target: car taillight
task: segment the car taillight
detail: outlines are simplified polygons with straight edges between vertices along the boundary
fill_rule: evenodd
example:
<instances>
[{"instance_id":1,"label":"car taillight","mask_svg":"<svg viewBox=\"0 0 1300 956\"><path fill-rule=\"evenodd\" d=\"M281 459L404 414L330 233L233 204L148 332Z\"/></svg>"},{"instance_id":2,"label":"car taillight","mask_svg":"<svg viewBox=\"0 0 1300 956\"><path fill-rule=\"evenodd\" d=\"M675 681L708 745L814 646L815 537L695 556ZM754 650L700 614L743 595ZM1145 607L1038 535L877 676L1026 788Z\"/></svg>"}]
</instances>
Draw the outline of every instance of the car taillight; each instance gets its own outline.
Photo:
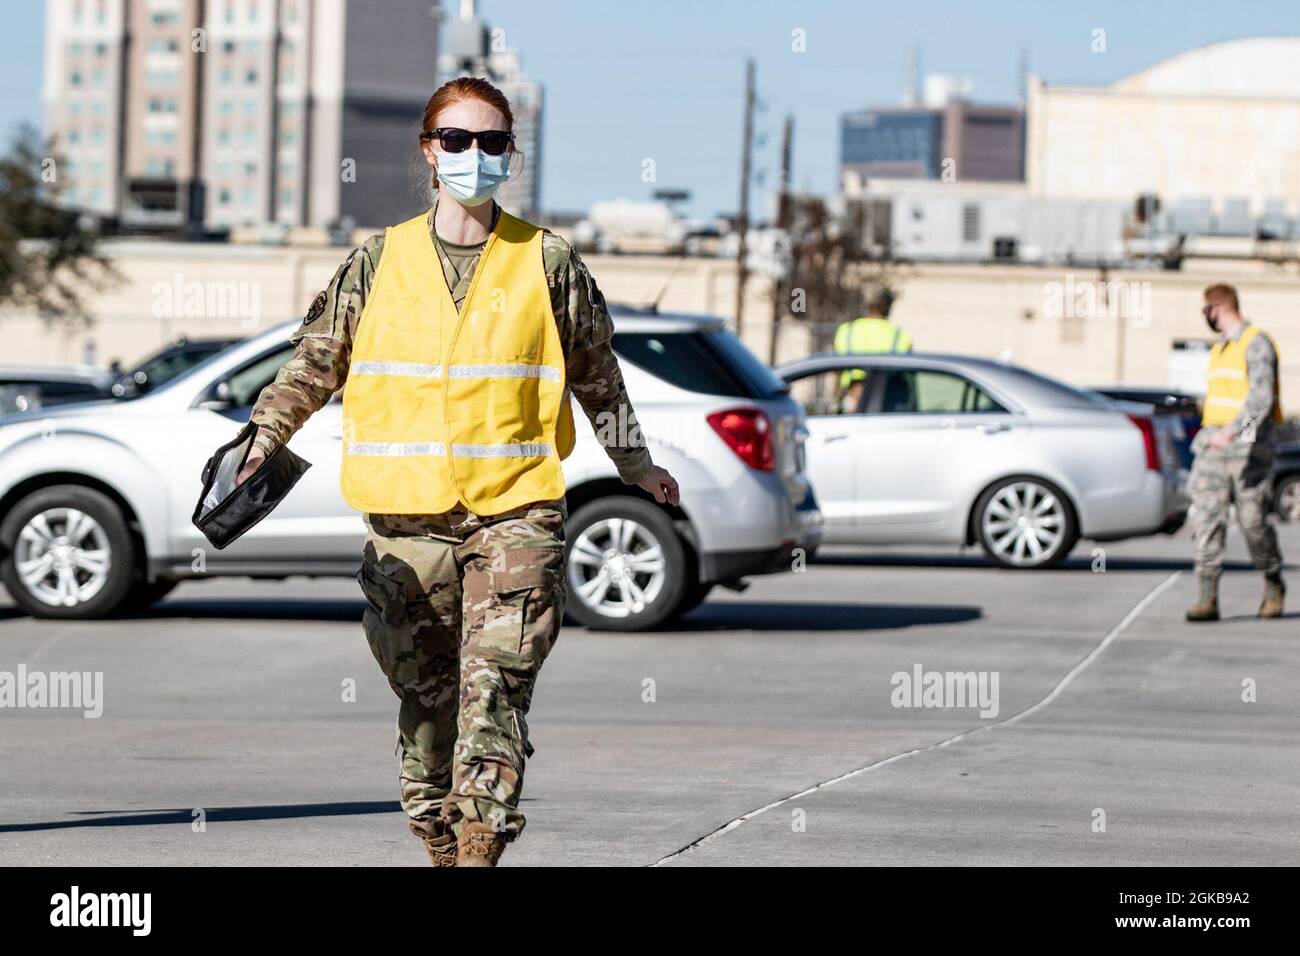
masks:
<instances>
[{"instance_id":1,"label":"car taillight","mask_svg":"<svg viewBox=\"0 0 1300 956\"><path fill-rule=\"evenodd\" d=\"M1139 430L1142 434L1144 443L1147 469L1156 471L1160 471L1160 466L1154 422L1149 418L1131 414L1127 414L1129 419Z\"/></svg>"},{"instance_id":2,"label":"car taillight","mask_svg":"<svg viewBox=\"0 0 1300 956\"><path fill-rule=\"evenodd\" d=\"M717 412L707 417L708 422L738 457L753 469L766 471L774 469L774 456L769 419L764 412L755 408L738 408Z\"/></svg>"}]
</instances>

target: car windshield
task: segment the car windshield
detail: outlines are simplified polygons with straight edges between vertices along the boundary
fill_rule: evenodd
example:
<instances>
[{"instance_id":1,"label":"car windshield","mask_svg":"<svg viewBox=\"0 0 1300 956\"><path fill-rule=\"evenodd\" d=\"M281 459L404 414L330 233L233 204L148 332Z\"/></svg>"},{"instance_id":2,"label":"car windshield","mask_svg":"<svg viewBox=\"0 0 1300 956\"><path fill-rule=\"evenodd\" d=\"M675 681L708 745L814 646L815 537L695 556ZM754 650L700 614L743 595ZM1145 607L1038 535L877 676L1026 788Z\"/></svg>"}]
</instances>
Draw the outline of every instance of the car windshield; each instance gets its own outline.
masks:
<instances>
[{"instance_id":1,"label":"car windshield","mask_svg":"<svg viewBox=\"0 0 1300 956\"><path fill-rule=\"evenodd\" d=\"M788 389L785 383L761 362L729 331L720 328L682 332L615 332L612 345L621 358L682 389L705 394L752 399L766 399L785 394Z\"/></svg>"},{"instance_id":2,"label":"car windshield","mask_svg":"<svg viewBox=\"0 0 1300 956\"><path fill-rule=\"evenodd\" d=\"M148 386L155 387L169 381L190 367L199 363L224 348L224 344L214 343L206 346L192 346L158 358L147 363L137 370L145 374Z\"/></svg>"},{"instance_id":3,"label":"car windshield","mask_svg":"<svg viewBox=\"0 0 1300 956\"><path fill-rule=\"evenodd\" d=\"M178 381L187 378L231 346L240 343L236 341L227 343L212 343L213 347L195 351L192 343L186 352L159 356L149 359L136 369L146 373L146 387L126 390L124 394L118 394L119 390L114 387L114 396L120 400L131 400L153 392L164 386L169 386ZM133 372L125 374L119 382L132 378Z\"/></svg>"}]
</instances>

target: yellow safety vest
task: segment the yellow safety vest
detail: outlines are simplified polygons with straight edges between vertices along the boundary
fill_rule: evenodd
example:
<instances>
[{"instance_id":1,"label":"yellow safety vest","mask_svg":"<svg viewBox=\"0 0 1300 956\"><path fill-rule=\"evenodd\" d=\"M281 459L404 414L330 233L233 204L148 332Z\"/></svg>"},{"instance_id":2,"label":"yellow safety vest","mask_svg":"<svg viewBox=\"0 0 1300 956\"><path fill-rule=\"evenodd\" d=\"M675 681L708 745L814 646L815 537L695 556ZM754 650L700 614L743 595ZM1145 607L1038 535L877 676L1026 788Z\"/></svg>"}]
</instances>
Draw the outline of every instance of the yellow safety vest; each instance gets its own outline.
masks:
<instances>
[{"instance_id":1,"label":"yellow safety vest","mask_svg":"<svg viewBox=\"0 0 1300 956\"><path fill-rule=\"evenodd\" d=\"M836 354L871 354L911 352L912 340L909 333L882 317L861 317L854 320L842 323L836 330L833 347ZM841 387L846 388L854 381L865 379L865 372L859 368L841 372Z\"/></svg>"},{"instance_id":2,"label":"yellow safety vest","mask_svg":"<svg viewBox=\"0 0 1300 956\"><path fill-rule=\"evenodd\" d=\"M834 351L838 354L868 354L910 352L912 345L911 335L885 318L877 317L862 317L843 323L837 328L834 340Z\"/></svg>"},{"instance_id":3,"label":"yellow safety vest","mask_svg":"<svg viewBox=\"0 0 1300 956\"><path fill-rule=\"evenodd\" d=\"M565 362L543 265L542 229L502 212L485 245L459 314L448 289L430 232L427 212L388 229L374 282L358 323L343 400L344 429L341 486L345 501L358 511L387 514L442 514L460 503L476 515L492 516L532 502L560 499L566 490L560 461L574 448L574 429L565 378Z\"/></svg>"},{"instance_id":4,"label":"yellow safety vest","mask_svg":"<svg viewBox=\"0 0 1300 956\"><path fill-rule=\"evenodd\" d=\"M1236 418L1249 392L1249 385L1246 355L1249 345L1260 332L1258 327L1250 325L1234 340L1216 342L1211 350L1207 378L1207 387L1203 411L1203 426L1218 426L1230 423ZM1280 390L1275 392L1273 415L1275 421L1282 421Z\"/></svg>"}]
</instances>

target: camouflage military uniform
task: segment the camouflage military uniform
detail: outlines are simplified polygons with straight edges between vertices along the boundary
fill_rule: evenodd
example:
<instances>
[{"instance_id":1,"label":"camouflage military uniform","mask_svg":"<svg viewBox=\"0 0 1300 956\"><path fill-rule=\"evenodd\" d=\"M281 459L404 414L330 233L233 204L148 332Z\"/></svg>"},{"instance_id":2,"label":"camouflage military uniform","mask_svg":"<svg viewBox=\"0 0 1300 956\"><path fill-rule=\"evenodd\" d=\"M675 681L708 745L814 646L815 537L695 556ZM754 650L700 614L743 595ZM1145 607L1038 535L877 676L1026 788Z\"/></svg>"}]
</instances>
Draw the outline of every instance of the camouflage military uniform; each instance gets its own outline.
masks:
<instances>
[{"instance_id":1,"label":"camouflage military uniform","mask_svg":"<svg viewBox=\"0 0 1300 956\"><path fill-rule=\"evenodd\" d=\"M1199 431L1192 445L1196 456L1188 483L1196 545L1196 570L1203 581L1214 585L1221 574L1230 504L1236 503L1239 522L1254 564L1268 576L1277 577L1282 565L1275 530L1268 520L1273 494L1271 477L1276 427L1272 414L1277 392L1277 355L1267 335L1258 334L1247 348L1246 357L1249 392L1236 418L1228 426L1236 437L1224 450L1209 449L1208 441L1220 428L1210 425ZM1244 322L1237 330L1237 337L1247 328Z\"/></svg>"},{"instance_id":2,"label":"camouflage military uniform","mask_svg":"<svg viewBox=\"0 0 1300 956\"><path fill-rule=\"evenodd\" d=\"M367 516L368 537L360 579L368 604L362 621L371 650L401 701L398 721L401 800L417 834L435 836L477 819L512 839L526 824L518 806L526 756L531 754L526 719L538 670L557 638L564 605L562 560L565 507L558 502L529 506L486 519L462 510L436 516Z\"/></svg>"},{"instance_id":3,"label":"camouflage military uniform","mask_svg":"<svg viewBox=\"0 0 1300 956\"><path fill-rule=\"evenodd\" d=\"M539 668L557 638L565 600L562 564L565 503L538 502L501 515L477 516L460 507L441 515L365 515L368 535L359 579L368 604L363 621L368 644L401 702L398 723L401 801L416 835L437 838L480 820L512 840L526 824L518 805L526 755L531 754L526 718ZM251 419L260 426L257 442L268 450L285 441L345 383L356 329L382 253L383 235L375 235L348 257L291 338L296 350L258 400ZM603 298L576 252L556 235L543 234L543 262L566 363L566 383L595 428L621 414L630 426L619 435L626 444L605 444L623 482L637 483L652 467L609 342L614 328ZM472 248L443 245L429 215L430 230L455 304L463 304L477 261Z\"/></svg>"}]
</instances>

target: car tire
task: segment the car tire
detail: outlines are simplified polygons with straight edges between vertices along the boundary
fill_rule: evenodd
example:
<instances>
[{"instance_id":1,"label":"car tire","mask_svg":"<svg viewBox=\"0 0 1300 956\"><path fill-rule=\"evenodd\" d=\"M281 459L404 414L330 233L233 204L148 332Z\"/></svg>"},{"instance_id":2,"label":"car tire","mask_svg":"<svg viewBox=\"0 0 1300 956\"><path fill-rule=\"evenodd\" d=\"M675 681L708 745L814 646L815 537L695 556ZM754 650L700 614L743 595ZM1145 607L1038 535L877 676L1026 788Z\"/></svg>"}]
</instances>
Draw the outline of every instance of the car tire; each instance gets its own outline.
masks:
<instances>
[{"instance_id":1,"label":"car tire","mask_svg":"<svg viewBox=\"0 0 1300 956\"><path fill-rule=\"evenodd\" d=\"M117 609L117 613L132 613L145 611L162 600L176 588L180 582L176 580L158 578L151 582L137 581L130 591L125 599Z\"/></svg>"},{"instance_id":2,"label":"car tire","mask_svg":"<svg viewBox=\"0 0 1300 956\"><path fill-rule=\"evenodd\" d=\"M699 606L705 601L715 586L715 582L702 583L697 580L688 581L684 589L683 596L675 612L675 616L685 615Z\"/></svg>"},{"instance_id":3,"label":"car tire","mask_svg":"<svg viewBox=\"0 0 1300 956\"><path fill-rule=\"evenodd\" d=\"M68 620L100 618L114 612L129 595L136 575L136 549L125 518L118 504L100 491L76 485L59 485L26 495L0 523L0 548L5 556L0 565L0 577L14 602L32 616ZM42 564L50 567L44 578L32 579L31 574ZM25 581L21 570L29 571Z\"/></svg>"},{"instance_id":4,"label":"car tire","mask_svg":"<svg viewBox=\"0 0 1300 956\"><path fill-rule=\"evenodd\" d=\"M568 594L566 608L572 620L593 630L632 631L652 629L678 613L686 587L687 556L681 538L668 515L650 502L627 496L610 496L587 503L570 516L567 524L564 569Z\"/></svg>"},{"instance_id":5,"label":"car tire","mask_svg":"<svg viewBox=\"0 0 1300 956\"><path fill-rule=\"evenodd\" d=\"M1078 529L1072 504L1059 487L1044 479L1025 475L1004 479L987 488L976 502L972 517L976 537L990 559L999 567L1021 570L1049 567L1062 562L1078 541Z\"/></svg>"},{"instance_id":6,"label":"car tire","mask_svg":"<svg viewBox=\"0 0 1300 956\"><path fill-rule=\"evenodd\" d=\"M1300 474L1294 474L1286 477L1276 487L1274 499L1274 509L1282 522L1300 521Z\"/></svg>"}]
</instances>

